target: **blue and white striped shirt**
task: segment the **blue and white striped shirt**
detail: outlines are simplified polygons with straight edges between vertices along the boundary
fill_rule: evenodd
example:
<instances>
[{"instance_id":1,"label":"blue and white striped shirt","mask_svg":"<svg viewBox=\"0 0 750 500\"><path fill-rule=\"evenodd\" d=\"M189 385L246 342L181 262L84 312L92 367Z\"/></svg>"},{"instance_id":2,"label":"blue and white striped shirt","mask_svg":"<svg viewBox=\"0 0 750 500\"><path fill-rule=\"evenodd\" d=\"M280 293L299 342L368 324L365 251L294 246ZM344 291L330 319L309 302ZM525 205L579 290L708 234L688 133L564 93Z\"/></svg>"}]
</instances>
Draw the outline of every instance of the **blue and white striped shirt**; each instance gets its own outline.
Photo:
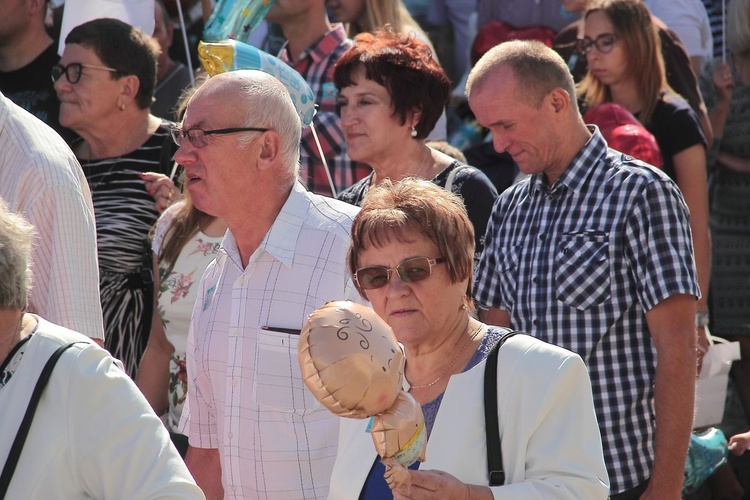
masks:
<instances>
[{"instance_id":1,"label":"blue and white striped shirt","mask_svg":"<svg viewBox=\"0 0 750 500\"><path fill-rule=\"evenodd\" d=\"M481 304L510 312L512 327L578 353L588 366L613 494L632 488L650 477L654 446L653 389L657 358L644 314L665 299L678 293L699 296L687 207L676 185L660 171L609 148L596 128L593 135L555 184L549 188L542 174L531 176L499 195L485 238L486 247L476 273L475 299Z\"/></svg>"}]
</instances>

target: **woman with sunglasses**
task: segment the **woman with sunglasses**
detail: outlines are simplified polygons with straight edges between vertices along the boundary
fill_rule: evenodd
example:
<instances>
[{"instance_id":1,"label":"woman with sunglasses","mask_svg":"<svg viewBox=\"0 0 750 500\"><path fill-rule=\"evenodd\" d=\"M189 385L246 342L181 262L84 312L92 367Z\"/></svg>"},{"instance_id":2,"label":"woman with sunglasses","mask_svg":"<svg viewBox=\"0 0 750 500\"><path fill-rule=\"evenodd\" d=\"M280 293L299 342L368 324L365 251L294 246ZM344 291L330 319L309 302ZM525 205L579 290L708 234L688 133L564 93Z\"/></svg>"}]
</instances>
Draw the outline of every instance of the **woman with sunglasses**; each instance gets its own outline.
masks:
<instances>
[{"instance_id":1,"label":"woman with sunglasses","mask_svg":"<svg viewBox=\"0 0 750 500\"><path fill-rule=\"evenodd\" d=\"M489 488L483 395L485 359L507 329L482 324L469 314L473 308L471 296L474 243L473 229L460 198L425 180L409 178L394 184L387 179L371 189L353 223L348 265L360 294L370 301L375 312L387 322L406 351L405 388L422 406L428 438L425 462L412 466L410 491L389 490L365 420L342 419L338 451L331 482L330 499L439 498L493 498L493 494L507 493L515 498L607 498L608 480L587 370L576 354L521 334L508 339L499 350L497 384L498 422L502 445L505 485Z\"/></svg>"},{"instance_id":2,"label":"woman with sunglasses","mask_svg":"<svg viewBox=\"0 0 750 500\"><path fill-rule=\"evenodd\" d=\"M579 45L588 62L588 73L577 89L588 107L607 102L613 102L622 106L632 113L656 139L663 157L664 170L678 185L690 210L690 221L699 283L702 295L697 304L696 326L698 330L699 346L703 353L709 346L705 329L711 264L710 240L708 222L708 198L706 164L706 142L697 116L685 101L673 92L667 83L657 32L648 8L641 0L601 0L591 3L584 16L584 35Z\"/></svg>"},{"instance_id":3,"label":"woman with sunglasses","mask_svg":"<svg viewBox=\"0 0 750 500\"><path fill-rule=\"evenodd\" d=\"M148 113L154 93L158 44L139 30L116 19L98 19L78 26L69 33L60 64L53 67L52 76L60 103L60 122L82 137L71 146L82 166L91 190L96 220L101 295L105 332L105 346L114 356L122 361L128 374L134 376L148 337L154 298L151 255L148 234L158 216L179 194L169 176L173 147L168 123Z\"/></svg>"}]
</instances>

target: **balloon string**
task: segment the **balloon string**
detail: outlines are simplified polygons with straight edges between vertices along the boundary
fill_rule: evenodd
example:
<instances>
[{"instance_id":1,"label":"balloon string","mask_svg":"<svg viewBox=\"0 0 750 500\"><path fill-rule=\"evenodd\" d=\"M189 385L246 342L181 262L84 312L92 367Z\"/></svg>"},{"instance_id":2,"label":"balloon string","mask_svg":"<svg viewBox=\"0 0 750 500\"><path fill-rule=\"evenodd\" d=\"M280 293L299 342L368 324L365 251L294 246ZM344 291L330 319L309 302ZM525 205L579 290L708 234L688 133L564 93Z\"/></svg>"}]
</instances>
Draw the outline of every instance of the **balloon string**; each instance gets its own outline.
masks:
<instances>
[{"instance_id":1,"label":"balloon string","mask_svg":"<svg viewBox=\"0 0 750 500\"><path fill-rule=\"evenodd\" d=\"M183 41L187 60L191 84L191 87L195 85L194 73L187 35L185 22L181 5L181 0L176 0Z\"/></svg>"},{"instance_id":2,"label":"balloon string","mask_svg":"<svg viewBox=\"0 0 750 500\"><path fill-rule=\"evenodd\" d=\"M337 193L334 184L329 168L320 143L319 141L313 121L311 121L310 125L312 134L320 155L329 183L333 198L337 197Z\"/></svg>"}]
</instances>

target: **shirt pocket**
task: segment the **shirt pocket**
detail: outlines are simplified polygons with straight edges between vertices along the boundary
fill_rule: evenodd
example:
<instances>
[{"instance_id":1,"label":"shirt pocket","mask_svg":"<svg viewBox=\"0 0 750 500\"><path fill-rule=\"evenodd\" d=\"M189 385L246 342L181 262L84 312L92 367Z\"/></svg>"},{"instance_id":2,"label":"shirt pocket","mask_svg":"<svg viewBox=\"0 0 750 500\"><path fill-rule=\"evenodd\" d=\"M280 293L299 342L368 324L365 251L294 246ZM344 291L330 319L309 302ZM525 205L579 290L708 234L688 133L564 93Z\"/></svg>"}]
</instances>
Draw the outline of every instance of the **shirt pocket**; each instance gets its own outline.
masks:
<instances>
[{"instance_id":1,"label":"shirt pocket","mask_svg":"<svg viewBox=\"0 0 750 500\"><path fill-rule=\"evenodd\" d=\"M599 231L589 231L585 232L563 235L555 256L554 269L555 289L556 299L575 309L584 310L600 305L609 299L611 294L609 251L609 238L607 234Z\"/></svg>"},{"instance_id":2,"label":"shirt pocket","mask_svg":"<svg viewBox=\"0 0 750 500\"><path fill-rule=\"evenodd\" d=\"M299 413L320 408L320 404L304 384L298 360L298 351L297 347L299 335L267 329L258 331L256 347L256 369L253 387L253 401L259 405L276 411L292 413Z\"/></svg>"},{"instance_id":3,"label":"shirt pocket","mask_svg":"<svg viewBox=\"0 0 750 500\"><path fill-rule=\"evenodd\" d=\"M519 263L521 251L521 246L518 245L514 246L502 246L497 254L497 270L498 282L496 285L501 291L503 301L513 301L516 296L519 270Z\"/></svg>"}]
</instances>

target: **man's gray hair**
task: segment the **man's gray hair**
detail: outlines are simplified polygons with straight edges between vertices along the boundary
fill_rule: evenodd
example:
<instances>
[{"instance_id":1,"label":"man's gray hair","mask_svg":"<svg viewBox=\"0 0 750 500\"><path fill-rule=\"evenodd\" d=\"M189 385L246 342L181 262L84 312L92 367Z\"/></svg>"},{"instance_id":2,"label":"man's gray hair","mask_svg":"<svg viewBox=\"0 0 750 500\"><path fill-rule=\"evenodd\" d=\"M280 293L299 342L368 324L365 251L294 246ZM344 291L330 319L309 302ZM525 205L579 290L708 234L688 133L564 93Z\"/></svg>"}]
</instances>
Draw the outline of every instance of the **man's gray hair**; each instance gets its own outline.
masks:
<instances>
[{"instance_id":1,"label":"man's gray hair","mask_svg":"<svg viewBox=\"0 0 750 500\"><path fill-rule=\"evenodd\" d=\"M32 275L30 267L32 242L35 232L33 226L22 216L10 210L5 202L0 199L0 309L25 309L28 304L28 299L32 284Z\"/></svg>"},{"instance_id":2,"label":"man's gray hair","mask_svg":"<svg viewBox=\"0 0 750 500\"><path fill-rule=\"evenodd\" d=\"M247 108L245 127L256 127L273 129L278 133L281 139L281 158L283 163L297 179L299 169L301 132L302 128L301 120L288 91L277 79L263 72L252 70L234 72L242 79L238 91L244 95L244 101ZM256 135L248 134L241 140L240 145L245 148Z\"/></svg>"}]
</instances>

